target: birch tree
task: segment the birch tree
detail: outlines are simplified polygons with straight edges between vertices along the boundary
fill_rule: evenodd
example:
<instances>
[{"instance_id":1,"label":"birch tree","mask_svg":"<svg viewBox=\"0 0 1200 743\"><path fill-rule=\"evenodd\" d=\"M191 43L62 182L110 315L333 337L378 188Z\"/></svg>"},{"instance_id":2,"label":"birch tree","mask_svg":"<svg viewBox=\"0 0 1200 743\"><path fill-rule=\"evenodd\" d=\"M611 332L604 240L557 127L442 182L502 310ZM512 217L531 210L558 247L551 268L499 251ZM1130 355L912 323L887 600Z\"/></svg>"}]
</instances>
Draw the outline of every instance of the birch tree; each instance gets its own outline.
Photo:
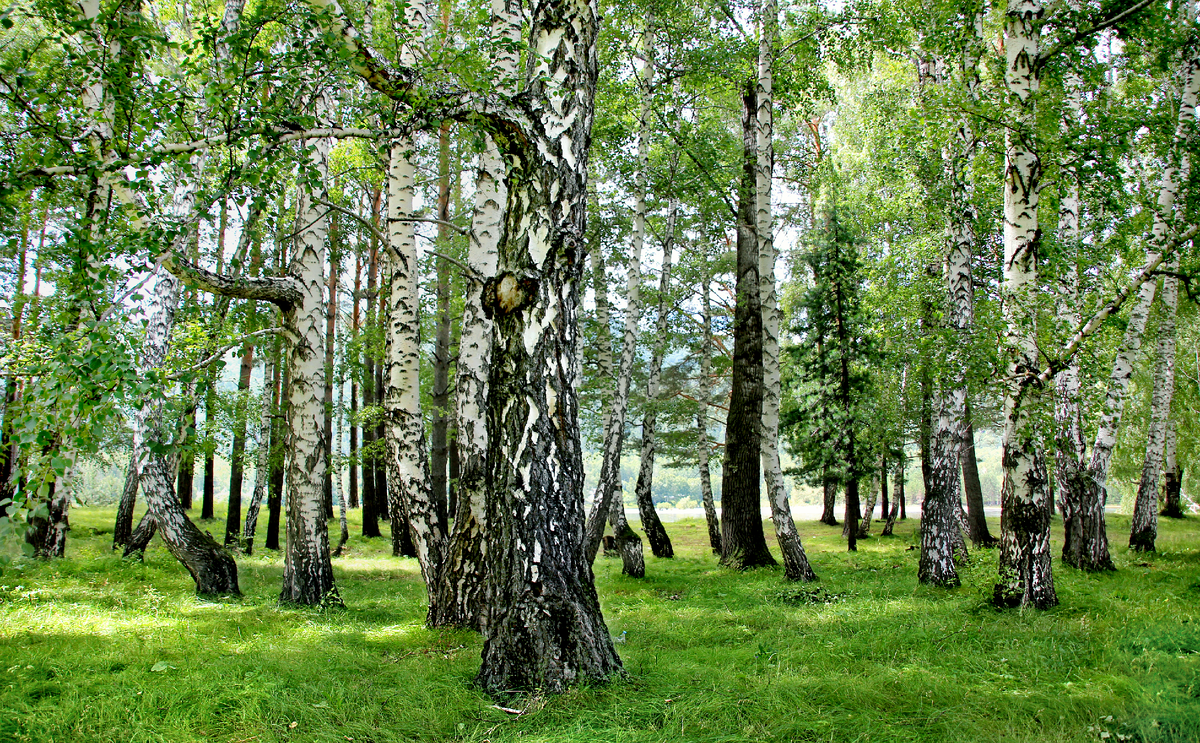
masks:
<instances>
[{"instance_id":1,"label":"birch tree","mask_svg":"<svg viewBox=\"0 0 1200 743\"><path fill-rule=\"evenodd\" d=\"M755 168L756 206L756 229L758 260L758 292L762 316L762 356L763 392L759 434L762 465L777 540L784 559L785 577L792 581L814 581L816 576L809 563L792 517L788 490L783 477L779 452L779 424L781 399L780 340L781 313L776 295L775 264L777 259L771 199L774 162L773 117L774 44L777 33L778 13L774 0L763 0L759 9L760 30L755 120L756 156Z\"/></svg>"}]
</instances>

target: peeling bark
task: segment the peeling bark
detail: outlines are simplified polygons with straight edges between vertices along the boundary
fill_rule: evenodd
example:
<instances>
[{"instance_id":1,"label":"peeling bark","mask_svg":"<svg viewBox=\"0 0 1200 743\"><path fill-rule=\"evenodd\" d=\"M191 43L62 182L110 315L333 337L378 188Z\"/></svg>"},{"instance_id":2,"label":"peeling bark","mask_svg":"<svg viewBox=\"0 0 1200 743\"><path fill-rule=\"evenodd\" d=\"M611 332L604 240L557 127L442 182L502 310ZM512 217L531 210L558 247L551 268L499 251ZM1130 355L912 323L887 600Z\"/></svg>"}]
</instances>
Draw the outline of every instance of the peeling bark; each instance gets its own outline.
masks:
<instances>
[{"instance_id":1,"label":"peeling bark","mask_svg":"<svg viewBox=\"0 0 1200 743\"><path fill-rule=\"evenodd\" d=\"M536 6L530 29L533 51L526 91L541 122L531 146L512 151L506 229L500 245L499 277L488 282L483 301L493 320L493 361L489 383L487 521L489 603L479 684L494 696L523 691L556 693L579 681L605 679L623 670L602 615L583 544L583 472L578 423L577 378L579 287L585 258L587 157L594 111L598 14L594 1L553 0Z\"/></svg>"}]
</instances>

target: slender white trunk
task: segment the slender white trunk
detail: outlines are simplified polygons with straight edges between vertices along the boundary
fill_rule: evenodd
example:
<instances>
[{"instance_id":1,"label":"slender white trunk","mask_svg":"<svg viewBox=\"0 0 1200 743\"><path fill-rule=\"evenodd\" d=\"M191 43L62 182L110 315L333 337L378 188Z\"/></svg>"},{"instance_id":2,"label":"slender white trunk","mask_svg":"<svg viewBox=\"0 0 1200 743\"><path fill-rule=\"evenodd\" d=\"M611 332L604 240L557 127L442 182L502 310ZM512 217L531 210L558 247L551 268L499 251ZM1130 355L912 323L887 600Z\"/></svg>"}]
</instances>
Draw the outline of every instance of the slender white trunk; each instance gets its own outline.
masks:
<instances>
[{"instance_id":1,"label":"slender white trunk","mask_svg":"<svg viewBox=\"0 0 1200 743\"><path fill-rule=\"evenodd\" d=\"M409 155L410 141L398 140L392 144L388 174L388 235L389 239L390 297L386 332L388 349L385 382L385 429L388 452L388 497L393 527L393 553L399 555L401 515L406 514L420 566L432 600L445 539L429 485L424 425L420 402L420 343L418 259L412 216L414 166Z\"/></svg>"},{"instance_id":2,"label":"slender white trunk","mask_svg":"<svg viewBox=\"0 0 1200 743\"><path fill-rule=\"evenodd\" d=\"M776 294L775 267L777 256L773 234L772 187L774 158L773 139L773 47L777 29L777 8L774 0L763 0L760 7L760 41L758 59L756 130L756 219L758 247L759 279L758 289L762 315L763 400L759 431L762 469L778 543L783 556L786 579L793 581L813 581L816 576L809 563L791 513L789 493L782 471L779 450L779 432L781 395L780 344L781 313Z\"/></svg>"},{"instance_id":3,"label":"slender white trunk","mask_svg":"<svg viewBox=\"0 0 1200 743\"><path fill-rule=\"evenodd\" d=\"M333 556L340 556L349 536L347 517L347 505L342 487L341 472L345 458L342 452L341 447L345 414L344 396L345 390L345 380L340 378L336 382L338 390L338 396L334 414L336 425L331 450L331 459L330 468L335 499L339 510L339 524L340 532L338 545L333 552Z\"/></svg>"},{"instance_id":4,"label":"slender white trunk","mask_svg":"<svg viewBox=\"0 0 1200 743\"><path fill-rule=\"evenodd\" d=\"M270 437L273 409L273 384L276 358L274 353L264 353L263 387L259 427L254 490L247 511L244 529L243 549L246 555L252 554L254 536L256 532L259 513L267 492L270 470Z\"/></svg>"},{"instance_id":5,"label":"slender white trunk","mask_svg":"<svg viewBox=\"0 0 1200 743\"><path fill-rule=\"evenodd\" d=\"M1006 132L1006 156L1004 180L1004 255L1002 292L1010 353L1004 405L1002 507L1003 511L999 579L994 591L994 601L999 605L1048 608L1057 604L1052 575L1049 536L1050 517L1047 470L1035 410L1042 392L1036 378L1037 358L1035 315L1037 286L1038 200L1042 167L1034 141L1034 102L1041 83L1037 73L1043 7L1040 0L1008 0L1005 27L1005 80L1013 124Z\"/></svg>"},{"instance_id":6,"label":"slender white trunk","mask_svg":"<svg viewBox=\"0 0 1200 743\"><path fill-rule=\"evenodd\" d=\"M1075 355L1057 377L1055 384L1055 419L1056 475L1060 507L1064 528L1064 560L1069 563L1081 548L1081 528L1082 500L1085 492L1086 444L1083 437L1082 414L1079 400L1081 388L1079 358ZM1059 212L1059 239L1066 248L1067 264L1058 292L1057 312L1059 324L1072 331L1080 325L1080 285L1078 269L1081 209L1078 166L1074 161L1067 161L1062 168L1062 189ZM1064 76L1065 100L1062 128L1065 132L1084 120L1081 95L1082 79L1070 68Z\"/></svg>"},{"instance_id":7,"label":"slender white trunk","mask_svg":"<svg viewBox=\"0 0 1200 743\"><path fill-rule=\"evenodd\" d=\"M668 328L668 299L672 266L674 236L678 211L678 201L672 196L670 201L666 235L663 241L663 257L660 276L656 331L648 372L646 410L643 416L641 458L635 493L643 528L654 555L660 558L670 558L674 556L672 544L655 510L652 495L657 443L657 410L662 362L665 351Z\"/></svg>"},{"instance_id":8,"label":"slender white trunk","mask_svg":"<svg viewBox=\"0 0 1200 743\"><path fill-rule=\"evenodd\" d=\"M1151 417L1141 478L1134 509L1129 547L1137 551L1154 551L1157 532L1158 494L1159 479L1162 471L1166 441L1166 434L1170 417L1174 386L1176 339L1176 314L1178 303L1178 279L1164 275L1161 297L1162 310L1159 328L1158 349L1151 405ZM1178 260L1173 258L1166 265L1167 271L1177 271Z\"/></svg>"},{"instance_id":9,"label":"slender white trunk","mask_svg":"<svg viewBox=\"0 0 1200 743\"><path fill-rule=\"evenodd\" d=\"M698 383L696 424L697 432L696 449L702 499L711 550L717 555L721 555L721 529L713 495L709 465L712 453L708 435L708 411L712 385L711 381L712 369L711 359L713 338L711 323L711 280L707 260L704 261L701 286L703 337L700 353L700 378Z\"/></svg>"},{"instance_id":10,"label":"slender white trunk","mask_svg":"<svg viewBox=\"0 0 1200 743\"><path fill-rule=\"evenodd\" d=\"M621 357L613 395L609 407L611 411L600 474L585 532L585 548L588 559L594 561L603 533L605 516L611 522L618 542L629 546L622 549L625 573L639 577L641 543L626 523L620 491L620 456L623 446L630 383L636 349L638 324L641 308L640 288L641 280L641 262L645 231L645 197L648 179L650 122L651 109L648 95L643 93L638 132L638 164L635 179L635 202L627 278L626 313ZM653 81L653 66L649 53L652 47L652 34L648 26L643 32L638 54L642 63L636 77L642 91L648 91ZM636 550L632 545L635 538L637 542ZM619 498L614 506L613 497Z\"/></svg>"}]
</instances>

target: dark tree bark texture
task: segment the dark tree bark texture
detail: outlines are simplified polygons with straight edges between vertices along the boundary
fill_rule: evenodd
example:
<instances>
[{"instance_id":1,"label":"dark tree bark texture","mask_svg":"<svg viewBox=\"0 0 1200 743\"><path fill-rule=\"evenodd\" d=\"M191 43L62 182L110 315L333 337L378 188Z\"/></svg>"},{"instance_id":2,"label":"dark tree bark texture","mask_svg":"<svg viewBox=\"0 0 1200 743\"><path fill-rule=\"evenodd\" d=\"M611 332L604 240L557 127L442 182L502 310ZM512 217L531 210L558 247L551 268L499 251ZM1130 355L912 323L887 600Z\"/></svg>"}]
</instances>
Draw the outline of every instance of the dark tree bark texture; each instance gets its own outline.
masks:
<instances>
[{"instance_id":1,"label":"dark tree bark texture","mask_svg":"<svg viewBox=\"0 0 1200 743\"><path fill-rule=\"evenodd\" d=\"M726 425L726 439L722 475L722 564L736 569L775 565L776 561L767 547L760 508L761 492L760 485L761 463L759 432L763 393L762 348L762 316L759 298L759 265L756 231L756 142L757 106L755 89L752 81L743 92L743 174L739 192L737 235L736 296L732 374L732 391Z\"/></svg>"}]
</instances>

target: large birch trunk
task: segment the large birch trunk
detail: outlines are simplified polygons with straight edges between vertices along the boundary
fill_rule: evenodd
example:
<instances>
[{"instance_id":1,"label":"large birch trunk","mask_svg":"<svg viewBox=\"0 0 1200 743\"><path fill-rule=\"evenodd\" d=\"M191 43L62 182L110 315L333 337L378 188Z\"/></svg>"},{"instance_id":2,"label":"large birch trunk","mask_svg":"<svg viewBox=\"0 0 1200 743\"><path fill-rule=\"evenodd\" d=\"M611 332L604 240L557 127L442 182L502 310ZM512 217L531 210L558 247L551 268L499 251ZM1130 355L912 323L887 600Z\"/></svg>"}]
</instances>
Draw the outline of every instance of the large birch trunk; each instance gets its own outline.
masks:
<instances>
[{"instance_id":1,"label":"large birch trunk","mask_svg":"<svg viewBox=\"0 0 1200 743\"><path fill-rule=\"evenodd\" d=\"M786 579L792 581L813 581L816 576L809 563L792 516L788 489L782 473L779 450L779 426L781 398L780 341L781 314L776 294L775 269L777 250L774 244L773 210L771 201L774 159L773 136L773 74L774 44L777 31L777 8L774 0L763 0L760 7L760 37L756 99L756 227L758 247L758 291L762 317L762 336L763 392L759 434L762 468L778 544L783 557Z\"/></svg>"},{"instance_id":2,"label":"large birch trunk","mask_svg":"<svg viewBox=\"0 0 1200 743\"><path fill-rule=\"evenodd\" d=\"M487 517L489 603L479 684L498 696L518 691L560 692L575 682L604 679L623 670L600 610L587 554L583 549L583 472L577 401L579 285L586 257L587 169L597 72L596 41L598 10L592 1L553 0L537 6L531 25L531 59L527 98L540 120L527 147L513 148L505 235L500 243L499 275L487 283L483 306L493 315L494 340L487 415L489 443Z\"/></svg>"},{"instance_id":3,"label":"large birch trunk","mask_svg":"<svg viewBox=\"0 0 1200 743\"><path fill-rule=\"evenodd\" d=\"M736 294L732 375L732 391L726 425L726 438L722 474L722 564L737 569L777 564L766 544L760 512L761 435L763 402L763 318L760 300L760 268L757 229L757 83L749 80L743 93L743 170L739 193L737 229Z\"/></svg>"},{"instance_id":4,"label":"large birch trunk","mask_svg":"<svg viewBox=\"0 0 1200 743\"><path fill-rule=\"evenodd\" d=\"M293 337L289 364L287 493L286 506L284 577L280 600L286 604L317 605L342 603L334 584L324 504L324 477L327 466L324 443L325 305L323 298L326 258L326 215L318 201L324 201L329 140L317 140L311 145L310 162L319 175L319 193L306 188L302 196L298 222L302 227L291 262L290 274L300 284L302 300L284 311L284 325Z\"/></svg>"},{"instance_id":5,"label":"large birch trunk","mask_svg":"<svg viewBox=\"0 0 1200 743\"><path fill-rule=\"evenodd\" d=\"M1037 69L1043 8L1039 0L1009 0L1006 13L1005 38L1006 61L1005 80L1015 125L1006 131L1006 155L1004 189L1004 250L1003 289L1005 317L1010 351L1004 407L1001 547L999 579L992 595L997 605L1048 608L1058 603L1053 584L1049 538L1050 516L1047 470L1035 410L1043 393L1038 379L1035 316L1037 284L1038 208L1041 162L1033 143L1033 106L1040 84Z\"/></svg>"}]
</instances>

